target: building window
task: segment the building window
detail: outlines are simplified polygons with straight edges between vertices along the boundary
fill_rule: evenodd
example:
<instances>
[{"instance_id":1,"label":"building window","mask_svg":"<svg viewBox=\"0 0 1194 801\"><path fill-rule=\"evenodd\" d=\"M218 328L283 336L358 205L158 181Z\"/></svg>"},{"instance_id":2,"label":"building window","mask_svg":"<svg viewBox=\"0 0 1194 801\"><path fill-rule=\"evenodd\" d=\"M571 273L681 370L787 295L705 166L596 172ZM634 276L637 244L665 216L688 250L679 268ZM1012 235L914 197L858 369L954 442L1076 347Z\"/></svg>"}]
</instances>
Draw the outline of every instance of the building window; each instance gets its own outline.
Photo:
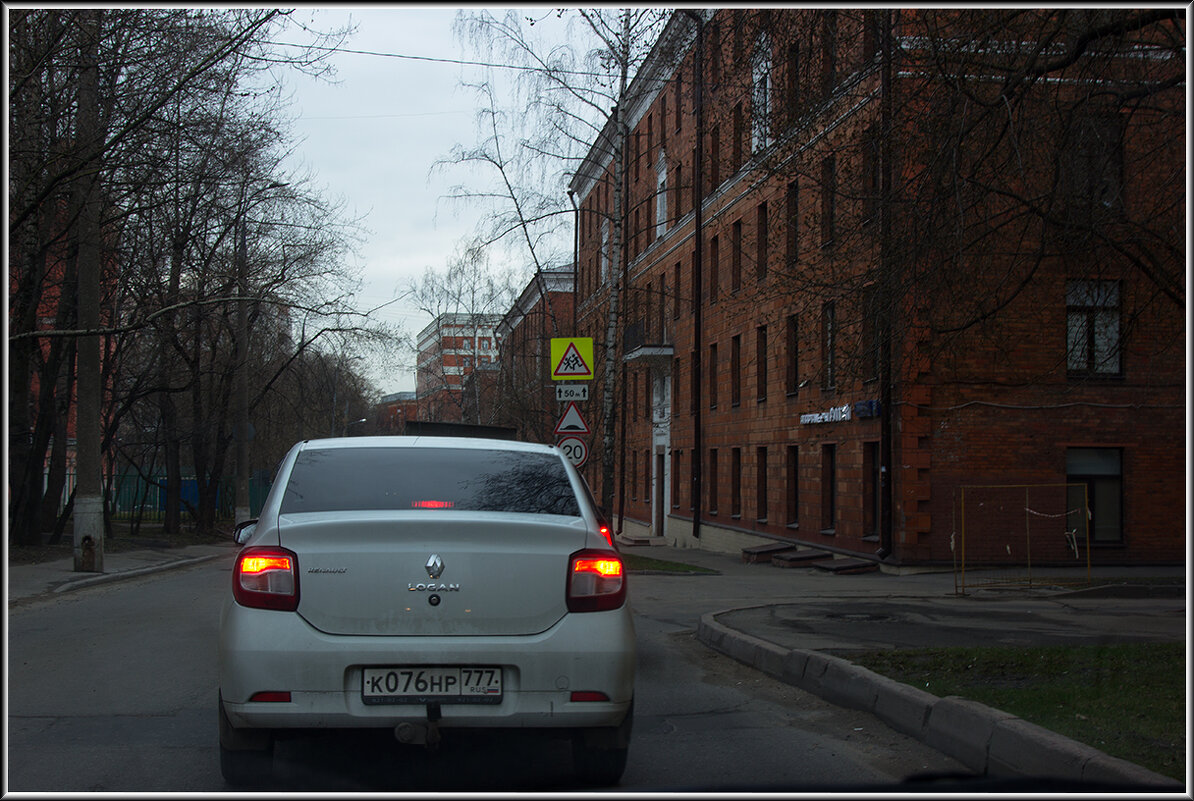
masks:
<instances>
[{"instance_id":1,"label":"building window","mask_svg":"<svg viewBox=\"0 0 1194 801\"><path fill-rule=\"evenodd\" d=\"M756 448L756 522L763 523L767 522L768 516L767 455L767 447L761 446Z\"/></svg>"},{"instance_id":2,"label":"building window","mask_svg":"<svg viewBox=\"0 0 1194 801\"><path fill-rule=\"evenodd\" d=\"M741 518L741 449L736 447L731 449L731 517L736 518Z\"/></svg>"},{"instance_id":3,"label":"building window","mask_svg":"<svg viewBox=\"0 0 1194 801\"><path fill-rule=\"evenodd\" d=\"M680 472L682 460L682 451L676 449L672 450L671 480L670 484L671 504L672 508L679 508L680 504Z\"/></svg>"},{"instance_id":4,"label":"building window","mask_svg":"<svg viewBox=\"0 0 1194 801\"><path fill-rule=\"evenodd\" d=\"M653 116L648 114L647 120L646 151L644 155L645 160L649 164L652 158L654 150L653 133Z\"/></svg>"},{"instance_id":5,"label":"building window","mask_svg":"<svg viewBox=\"0 0 1194 801\"><path fill-rule=\"evenodd\" d=\"M790 268L798 263L799 253L799 225L798 221L799 207L798 182L794 180L787 185L786 198L787 249L786 260Z\"/></svg>"},{"instance_id":6,"label":"building window","mask_svg":"<svg viewBox=\"0 0 1194 801\"><path fill-rule=\"evenodd\" d=\"M645 448L643 462L643 479L642 496L645 502L650 504L652 499L651 496L652 470L651 451Z\"/></svg>"},{"instance_id":7,"label":"building window","mask_svg":"<svg viewBox=\"0 0 1194 801\"><path fill-rule=\"evenodd\" d=\"M763 325L756 328L756 368L757 402L764 402L767 397L767 381L768 377L767 370L767 326Z\"/></svg>"},{"instance_id":8,"label":"building window","mask_svg":"<svg viewBox=\"0 0 1194 801\"><path fill-rule=\"evenodd\" d=\"M1076 118L1065 135L1060 152L1058 179L1058 190L1064 205L1067 221L1071 224L1085 227L1105 219L1122 208L1123 166L1123 125L1118 117L1107 115L1102 116L1084 115Z\"/></svg>"},{"instance_id":9,"label":"building window","mask_svg":"<svg viewBox=\"0 0 1194 801\"><path fill-rule=\"evenodd\" d=\"M709 345L708 367L708 392L710 409L716 409L717 405L717 390L718 386L717 373L718 364L717 359L718 355L717 344L714 343Z\"/></svg>"},{"instance_id":10,"label":"building window","mask_svg":"<svg viewBox=\"0 0 1194 801\"><path fill-rule=\"evenodd\" d=\"M674 181L673 181L675 196L675 209L677 219L680 219L684 213L683 198L684 200L683 188L682 171L683 167L682 162L678 161L674 167Z\"/></svg>"},{"instance_id":11,"label":"building window","mask_svg":"<svg viewBox=\"0 0 1194 801\"><path fill-rule=\"evenodd\" d=\"M1121 311L1120 304L1120 285L1118 281L1102 280L1073 280L1066 283L1067 327L1067 368L1070 376L1122 376L1120 328Z\"/></svg>"},{"instance_id":12,"label":"building window","mask_svg":"<svg viewBox=\"0 0 1194 801\"><path fill-rule=\"evenodd\" d=\"M734 106L732 118L733 128L733 140L731 144L731 151L732 167L735 172L740 169L743 163L743 145L744 129L743 112L742 103L739 103Z\"/></svg>"},{"instance_id":13,"label":"building window","mask_svg":"<svg viewBox=\"0 0 1194 801\"><path fill-rule=\"evenodd\" d=\"M882 11L864 11L863 23L864 27L863 40L863 61L870 61L879 53L882 34Z\"/></svg>"},{"instance_id":14,"label":"building window","mask_svg":"<svg viewBox=\"0 0 1194 801\"><path fill-rule=\"evenodd\" d=\"M681 359L677 357L673 361L673 369L671 378L672 384L672 406L671 413L673 417L679 416L680 400L680 377Z\"/></svg>"},{"instance_id":15,"label":"building window","mask_svg":"<svg viewBox=\"0 0 1194 801\"><path fill-rule=\"evenodd\" d=\"M827 391L835 389L836 383L836 332L835 305L834 301L827 301L822 308L822 355L823 375L822 388Z\"/></svg>"},{"instance_id":16,"label":"building window","mask_svg":"<svg viewBox=\"0 0 1194 801\"><path fill-rule=\"evenodd\" d=\"M672 299L673 313L673 318L677 320L680 316L680 303L679 288L681 284L681 262L676 262L674 266L674 290Z\"/></svg>"},{"instance_id":17,"label":"building window","mask_svg":"<svg viewBox=\"0 0 1194 801\"><path fill-rule=\"evenodd\" d=\"M719 236L712 236L710 243L710 254L709 261L710 265L709 274L709 303L714 303L718 300L719 288L720 257L719 248Z\"/></svg>"},{"instance_id":18,"label":"building window","mask_svg":"<svg viewBox=\"0 0 1194 801\"><path fill-rule=\"evenodd\" d=\"M719 126L714 126L710 132L710 191L714 190L721 184L720 169L720 131Z\"/></svg>"},{"instance_id":19,"label":"building window","mask_svg":"<svg viewBox=\"0 0 1194 801\"><path fill-rule=\"evenodd\" d=\"M821 472L821 523L822 533L834 534L836 513L836 446L832 444L823 444L822 449Z\"/></svg>"},{"instance_id":20,"label":"building window","mask_svg":"<svg viewBox=\"0 0 1194 801\"><path fill-rule=\"evenodd\" d=\"M828 246L833 243L835 236L835 218L837 183L836 164L834 156L829 156L822 161L821 191L822 195L821 210L822 246Z\"/></svg>"},{"instance_id":21,"label":"building window","mask_svg":"<svg viewBox=\"0 0 1194 801\"><path fill-rule=\"evenodd\" d=\"M690 413L696 413L699 400L699 395L698 374L696 368L698 353L694 350L690 352L690 361L692 366L690 372Z\"/></svg>"},{"instance_id":22,"label":"building window","mask_svg":"<svg viewBox=\"0 0 1194 801\"><path fill-rule=\"evenodd\" d=\"M1123 501L1122 450L1118 448L1066 448L1067 492L1067 529L1074 534L1078 542L1084 541L1088 526L1091 543L1117 543L1123 540Z\"/></svg>"},{"instance_id":23,"label":"building window","mask_svg":"<svg viewBox=\"0 0 1194 801\"><path fill-rule=\"evenodd\" d=\"M796 395L799 390L799 359L798 320L797 315L793 314L787 316L786 327L787 338L785 388L788 395Z\"/></svg>"},{"instance_id":24,"label":"building window","mask_svg":"<svg viewBox=\"0 0 1194 801\"><path fill-rule=\"evenodd\" d=\"M681 131L682 117L682 107L681 82L678 78L675 82L674 123L675 132L678 133Z\"/></svg>"},{"instance_id":25,"label":"building window","mask_svg":"<svg viewBox=\"0 0 1194 801\"><path fill-rule=\"evenodd\" d=\"M741 282L742 250L742 226L741 219L733 223L731 229L731 291L735 292L740 288Z\"/></svg>"},{"instance_id":26,"label":"building window","mask_svg":"<svg viewBox=\"0 0 1194 801\"><path fill-rule=\"evenodd\" d=\"M881 304L884 300L877 287L871 286L864 290L864 311L862 323L862 348L861 371L864 382L877 380L881 375L882 339L883 333L879 324L882 314Z\"/></svg>"},{"instance_id":27,"label":"building window","mask_svg":"<svg viewBox=\"0 0 1194 801\"><path fill-rule=\"evenodd\" d=\"M720 23L716 18L708 22L709 38L708 49L710 56L710 74L711 82L715 85L719 83L721 79L722 56L721 49L722 45L720 31Z\"/></svg>"},{"instance_id":28,"label":"building window","mask_svg":"<svg viewBox=\"0 0 1194 801\"><path fill-rule=\"evenodd\" d=\"M794 125L798 116L800 96L799 51L799 44L794 42L788 45L786 70L787 74L787 86L786 99L789 124Z\"/></svg>"},{"instance_id":29,"label":"building window","mask_svg":"<svg viewBox=\"0 0 1194 801\"><path fill-rule=\"evenodd\" d=\"M767 270L769 235L767 202L762 202L757 208L757 218L756 229L757 233L756 252L756 276L760 281L765 277Z\"/></svg>"},{"instance_id":30,"label":"building window","mask_svg":"<svg viewBox=\"0 0 1194 801\"><path fill-rule=\"evenodd\" d=\"M822 54L821 87L822 94L827 97L831 94L837 82L836 63L838 23L836 11L830 10L824 12L821 48Z\"/></svg>"},{"instance_id":31,"label":"building window","mask_svg":"<svg viewBox=\"0 0 1194 801\"><path fill-rule=\"evenodd\" d=\"M741 354L740 339L740 335L734 335L731 341L730 369L731 373L731 405L735 407L740 406L741 395L740 372L740 358Z\"/></svg>"},{"instance_id":32,"label":"building window","mask_svg":"<svg viewBox=\"0 0 1194 801\"><path fill-rule=\"evenodd\" d=\"M865 132L862 150L862 181L863 225L876 221L880 212L881 178L881 168L879 126L873 125Z\"/></svg>"},{"instance_id":33,"label":"building window","mask_svg":"<svg viewBox=\"0 0 1194 801\"><path fill-rule=\"evenodd\" d=\"M799 519L799 445L788 445L786 449L786 469L787 473L786 482L786 523L788 527L798 527Z\"/></svg>"},{"instance_id":34,"label":"building window","mask_svg":"<svg viewBox=\"0 0 1194 801\"><path fill-rule=\"evenodd\" d=\"M601 285L605 286L605 282L609 281L609 218L605 218L601 223Z\"/></svg>"},{"instance_id":35,"label":"building window","mask_svg":"<svg viewBox=\"0 0 1194 801\"><path fill-rule=\"evenodd\" d=\"M655 239L661 238L666 231L668 219L668 174L666 160L661 148L661 152L657 169L655 229Z\"/></svg>"},{"instance_id":36,"label":"building window","mask_svg":"<svg viewBox=\"0 0 1194 801\"><path fill-rule=\"evenodd\" d=\"M711 515L716 515L718 512L718 499L719 495L718 478L718 449L712 447L709 451L708 474L708 510Z\"/></svg>"},{"instance_id":37,"label":"building window","mask_svg":"<svg viewBox=\"0 0 1194 801\"><path fill-rule=\"evenodd\" d=\"M764 34L756 40L752 62L751 151L756 152L769 147L770 141L772 74L772 58L770 41Z\"/></svg>"},{"instance_id":38,"label":"building window","mask_svg":"<svg viewBox=\"0 0 1194 801\"><path fill-rule=\"evenodd\" d=\"M881 485L879 442L863 442L863 530L864 536L879 537L881 513L880 509L881 499L880 489Z\"/></svg>"},{"instance_id":39,"label":"building window","mask_svg":"<svg viewBox=\"0 0 1194 801\"><path fill-rule=\"evenodd\" d=\"M632 152L632 160L634 165L633 176L636 182L639 180L641 171L640 166L641 160L640 156L641 144L641 133L636 131L632 138L633 147Z\"/></svg>"},{"instance_id":40,"label":"building window","mask_svg":"<svg viewBox=\"0 0 1194 801\"><path fill-rule=\"evenodd\" d=\"M668 105L666 92L660 92L660 117L661 121L660 142L661 147L665 146L667 138L667 133Z\"/></svg>"},{"instance_id":41,"label":"building window","mask_svg":"<svg viewBox=\"0 0 1194 801\"><path fill-rule=\"evenodd\" d=\"M631 451L631 476L630 480L631 494L631 500L637 501L638 497L638 462L637 451ZM637 388L637 375L636 377L636 390Z\"/></svg>"}]
</instances>

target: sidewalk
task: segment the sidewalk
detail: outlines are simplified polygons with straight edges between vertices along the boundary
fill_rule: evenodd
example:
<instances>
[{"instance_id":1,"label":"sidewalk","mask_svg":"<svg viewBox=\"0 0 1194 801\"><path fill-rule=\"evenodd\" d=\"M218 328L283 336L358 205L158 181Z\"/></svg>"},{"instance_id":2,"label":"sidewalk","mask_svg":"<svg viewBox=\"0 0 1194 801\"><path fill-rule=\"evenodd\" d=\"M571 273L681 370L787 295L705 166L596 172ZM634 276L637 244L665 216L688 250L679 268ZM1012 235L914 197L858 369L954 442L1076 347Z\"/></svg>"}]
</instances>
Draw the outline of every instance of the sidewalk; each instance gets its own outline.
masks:
<instances>
[{"instance_id":1,"label":"sidewalk","mask_svg":"<svg viewBox=\"0 0 1194 801\"><path fill-rule=\"evenodd\" d=\"M669 598L679 619L691 621L701 642L767 674L843 706L871 712L895 730L922 741L985 776L1041 776L1119 787L1182 791L1179 783L1000 711L956 697L941 698L874 673L828 651L998 643L1023 644L1105 642L1120 639L1186 641L1186 589L1124 584L1094 591L1042 586L995 586L999 571L973 571L967 574L963 596L952 573L887 574L879 572L852 575L747 563L731 554L656 546L629 546L622 552L710 568L716 575L667 574L651 585ZM104 554L105 573L75 573L71 557L36 564L8 566L7 589L9 608L85 587L193 565L234 554L239 546L227 543ZM1101 568L1092 573L1112 577L1186 576L1185 568ZM1087 577L1084 568L1040 570L1040 578L1064 578L1076 585Z\"/></svg>"},{"instance_id":2,"label":"sidewalk","mask_svg":"<svg viewBox=\"0 0 1194 801\"><path fill-rule=\"evenodd\" d=\"M34 564L7 565L7 598L9 606L22 604L43 596L51 596L81 588L192 565L234 554L239 546L230 540L226 543L196 545L179 548L157 548L104 554L104 573L74 572L73 556Z\"/></svg>"},{"instance_id":3,"label":"sidewalk","mask_svg":"<svg viewBox=\"0 0 1194 801\"><path fill-rule=\"evenodd\" d=\"M1181 791L1182 784L998 710L957 697L941 698L860 667L833 652L939 646L1075 644L1135 640L1186 642L1186 588L1121 583L1085 590L1086 568L1038 569L1035 586L996 584L1010 576L1024 578L1023 571L973 571L966 576L964 596L953 572L894 575L885 573L835 574L810 568L781 568L766 564L748 564L733 555L661 546L628 546L622 552L715 569L729 580L730 596L718 591L716 579L698 576L669 579L698 608L708 609L696 623L697 638L704 644L762 672L840 705L873 713L893 729L928 744L980 774L995 777L1043 777L1125 791L1142 788ZM1092 568L1092 578L1186 577L1182 567ZM739 588L745 585L762 604L748 601ZM1044 579L1066 584L1041 584Z\"/></svg>"}]
</instances>

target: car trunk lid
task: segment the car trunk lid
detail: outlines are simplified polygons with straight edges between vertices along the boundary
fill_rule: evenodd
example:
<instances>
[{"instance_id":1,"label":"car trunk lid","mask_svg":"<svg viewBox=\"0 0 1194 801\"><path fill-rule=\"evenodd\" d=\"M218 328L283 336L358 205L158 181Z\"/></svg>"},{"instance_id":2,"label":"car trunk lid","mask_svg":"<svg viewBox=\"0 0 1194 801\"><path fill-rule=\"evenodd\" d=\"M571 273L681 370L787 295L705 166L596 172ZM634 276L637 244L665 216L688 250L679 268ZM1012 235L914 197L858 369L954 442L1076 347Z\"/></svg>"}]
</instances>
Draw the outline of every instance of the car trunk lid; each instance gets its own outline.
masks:
<instances>
[{"instance_id":1,"label":"car trunk lid","mask_svg":"<svg viewBox=\"0 0 1194 801\"><path fill-rule=\"evenodd\" d=\"M559 516L480 512L412 512L308 513L283 516L280 520L280 545L296 552L300 573L299 614L321 632L348 635L522 635L539 633L553 626L567 611L565 589L570 554L584 545L586 535L583 520Z\"/></svg>"}]
</instances>

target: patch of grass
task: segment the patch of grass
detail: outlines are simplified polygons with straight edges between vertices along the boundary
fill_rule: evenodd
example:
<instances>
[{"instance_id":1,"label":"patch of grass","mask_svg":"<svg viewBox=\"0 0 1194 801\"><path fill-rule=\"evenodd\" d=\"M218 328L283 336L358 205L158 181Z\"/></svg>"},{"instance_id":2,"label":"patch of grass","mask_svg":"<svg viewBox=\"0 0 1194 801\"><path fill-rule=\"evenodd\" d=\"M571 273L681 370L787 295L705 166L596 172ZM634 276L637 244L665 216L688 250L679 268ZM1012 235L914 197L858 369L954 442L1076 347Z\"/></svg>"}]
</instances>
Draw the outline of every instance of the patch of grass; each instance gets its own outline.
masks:
<instances>
[{"instance_id":1,"label":"patch of grass","mask_svg":"<svg viewBox=\"0 0 1194 801\"><path fill-rule=\"evenodd\" d=\"M1186 751L1185 716L1185 669L1186 647L1184 643L1125 643L1085 646L950 648L843 653L853 662L888 677L940 696L957 695L1007 712L1045 728L1180 781L1185 779Z\"/></svg>"},{"instance_id":2,"label":"patch of grass","mask_svg":"<svg viewBox=\"0 0 1194 801\"><path fill-rule=\"evenodd\" d=\"M633 571L654 571L687 574L717 574L715 570L688 564L650 558L635 554L622 554L622 558L628 570Z\"/></svg>"}]
</instances>

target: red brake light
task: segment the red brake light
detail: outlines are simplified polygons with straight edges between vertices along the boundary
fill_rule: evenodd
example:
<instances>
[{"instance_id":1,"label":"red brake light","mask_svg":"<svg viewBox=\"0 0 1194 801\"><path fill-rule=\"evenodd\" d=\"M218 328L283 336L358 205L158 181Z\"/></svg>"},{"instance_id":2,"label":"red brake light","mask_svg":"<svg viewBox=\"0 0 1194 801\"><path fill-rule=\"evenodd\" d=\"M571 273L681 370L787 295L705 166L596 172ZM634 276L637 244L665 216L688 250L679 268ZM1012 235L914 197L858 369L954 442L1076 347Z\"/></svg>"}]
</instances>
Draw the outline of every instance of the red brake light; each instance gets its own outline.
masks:
<instances>
[{"instance_id":1,"label":"red brake light","mask_svg":"<svg viewBox=\"0 0 1194 801\"><path fill-rule=\"evenodd\" d=\"M604 539L613 547L613 541L609 526L602 523L599 528L599 532Z\"/></svg>"},{"instance_id":2,"label":"red brake light","mask_svg":"<svg viewBox=\"0 0 1194 801\"><path fill-rule=\"evenodd\" d=\"M570 612L604 611L621 607L625 601L625 570L621 559L616 552L590 549L577 552L571 556L567 581L567 604Z\"/></svg>"},{"instance_id":3,"label":"red brake light","mask_svg":"<svg viewBox=\"0 0 1194 801\"><path fill-rule=\"evenodd\" d=\"M242 549L238 556L234 570L233 581L234 598L240 605L253 608L293 611L298 607L299 588L297 558L294 553L286 549L268 546L253 546Z\"/></svg>"},{"instance_id":4,"label":"red brake light","mask_svg":"<svg viewBox=\"0 0 1194 801\"><path fill-rule=\"evenodd\" d=\"M422 500L411 501L411 507L418 509L449 509L454 507L454 501Z\"/></svg>"}]
</instances>

